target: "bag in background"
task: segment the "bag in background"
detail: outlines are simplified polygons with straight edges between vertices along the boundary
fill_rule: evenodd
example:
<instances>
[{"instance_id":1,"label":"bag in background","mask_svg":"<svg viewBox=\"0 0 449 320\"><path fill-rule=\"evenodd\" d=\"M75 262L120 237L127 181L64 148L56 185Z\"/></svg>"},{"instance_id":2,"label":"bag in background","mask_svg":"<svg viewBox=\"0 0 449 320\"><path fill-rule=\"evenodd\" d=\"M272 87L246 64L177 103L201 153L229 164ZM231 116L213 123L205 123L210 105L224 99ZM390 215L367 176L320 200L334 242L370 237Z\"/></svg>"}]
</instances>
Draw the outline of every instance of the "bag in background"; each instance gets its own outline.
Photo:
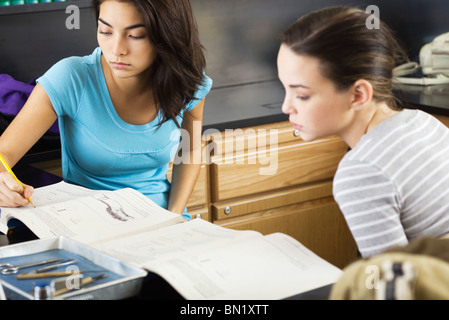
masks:
<instances>
[{"instance_id":1,"label":"bag in background","mask_svg":"<svg viewBox=\"0 0 449 320\"><path fill-rule=\"evenodd\" d=\"M449 300L449 239L420 238L410 242L407 246L395 248L384 253L365 259L354 262L344 269L344 273L338 281L333 285L330 296L331 300Z\"/></svg>"}]
</instances>

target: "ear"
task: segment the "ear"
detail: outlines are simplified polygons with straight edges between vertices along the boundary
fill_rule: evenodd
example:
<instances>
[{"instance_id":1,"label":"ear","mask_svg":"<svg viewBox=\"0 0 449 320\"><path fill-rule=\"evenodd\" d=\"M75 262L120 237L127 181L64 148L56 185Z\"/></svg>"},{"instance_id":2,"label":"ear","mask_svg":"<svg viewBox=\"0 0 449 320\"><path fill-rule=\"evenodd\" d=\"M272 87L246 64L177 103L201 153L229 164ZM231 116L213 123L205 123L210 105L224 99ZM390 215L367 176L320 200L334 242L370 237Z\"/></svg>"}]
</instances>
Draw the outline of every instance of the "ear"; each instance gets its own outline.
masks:
<instances>
[{"instance_id":1,"label":"ear","mask_svg":"<svg viewBox=\"0 0 449 320\"><path fill-rule=\"evenodd\" d=\"M355 82L352 87L352 91L353 95L352 97L351 108L355 110L359 110L363 108L367 105L372 101L373 93L373 88L370 82L364 79L360 79Z\"/></svg>"}]
</instances>

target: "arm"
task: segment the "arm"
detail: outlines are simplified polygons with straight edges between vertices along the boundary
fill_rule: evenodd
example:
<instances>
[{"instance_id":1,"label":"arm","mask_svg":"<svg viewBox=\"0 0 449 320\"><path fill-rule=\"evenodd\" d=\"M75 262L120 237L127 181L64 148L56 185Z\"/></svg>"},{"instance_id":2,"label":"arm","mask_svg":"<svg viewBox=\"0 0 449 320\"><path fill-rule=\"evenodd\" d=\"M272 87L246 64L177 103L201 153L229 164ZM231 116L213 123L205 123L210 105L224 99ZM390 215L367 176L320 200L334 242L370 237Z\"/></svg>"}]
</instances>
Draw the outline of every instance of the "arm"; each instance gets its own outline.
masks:
<instances>
[{"instance_id":1,"label":"arm","mask_svg":"<svg viewBox=\"0 0 449 320\"><path fill-rule=\"evenodd\" d=\"M392 246L408 244L404 229L401 222L401 209L400 196L395 186L385 173L372 165L354 160L347 160L340 166L334 178L333 191L334 197L340 208L345 218L349 228L357 244L359 250L363 257L367 257L384 251Z\"/></svg>"},{"instance_id":2,"label":"arm","mask_svg":"<svg viewBox=\"0 0 449 320\"><path fill-rule=\"evenodd\" d=\"M48 96L40 84L37 84L21 111L19 113L0 137L0 152L3 156L10 167L13 167L26 153L45 133L58 118L54 110L51 102ZM24 184L23 190L10 174L6 172L4 168L1 168L0 179L0 206L6 206L11 207L24 206L28 204L27 198L33 193L33 187Z\"/></svg>"},{"instance_id":3,"label":"arm","mask_svg":"<svg viewBox=\"0 0 449 320\"><path fill-rule=\"evenodd\" d=\"M183 142L180 146L182 149L182 160L176 155L173 168L172 182L171 187L168 206L168 210L178 213L182 213L185 207L194 187L201 168L201 145L202 123L204 102L204 98L195 108L184 113L184 119L182 125L183 132L182 137L187 136L188 132L189 141L187 151L186 148L187 144Z\"/></svg>"}]
</instances>

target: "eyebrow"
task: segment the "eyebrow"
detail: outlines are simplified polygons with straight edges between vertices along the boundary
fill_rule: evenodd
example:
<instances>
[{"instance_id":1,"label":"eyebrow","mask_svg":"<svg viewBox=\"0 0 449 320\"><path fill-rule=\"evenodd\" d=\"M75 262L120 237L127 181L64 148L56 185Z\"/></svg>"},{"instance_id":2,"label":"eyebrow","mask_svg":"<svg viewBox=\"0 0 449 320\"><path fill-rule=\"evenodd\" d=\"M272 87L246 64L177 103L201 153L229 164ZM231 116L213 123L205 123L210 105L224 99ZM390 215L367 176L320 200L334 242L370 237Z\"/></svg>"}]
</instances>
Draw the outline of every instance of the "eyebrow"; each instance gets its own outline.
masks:
<instances>
[{"instance_id":1,"label":"eyebrow","mask_svg":"<svg viewBox=\"0 0 449 320\"><path fill-rule=\"evenodd\" d=\"M145 25L143 24L134 24L136 25L132 25L125 28L125 30L135 29L136 28L145 27ZM113 26L107 22L100 18L98 18L99 21L108 26L112 28L113 28Z\"/></svg>"},{"instance_id":2,"label":"eyebrow","mask_svg":"<svg viewBox=\"0 0 449 320\"><path fill-rule=\"evenodd\" d=\"M301 84L295 84L293 85L289 85L289 87L293 89L300 88L310 89L311 88Z\"/></svg>"}]
</instances>

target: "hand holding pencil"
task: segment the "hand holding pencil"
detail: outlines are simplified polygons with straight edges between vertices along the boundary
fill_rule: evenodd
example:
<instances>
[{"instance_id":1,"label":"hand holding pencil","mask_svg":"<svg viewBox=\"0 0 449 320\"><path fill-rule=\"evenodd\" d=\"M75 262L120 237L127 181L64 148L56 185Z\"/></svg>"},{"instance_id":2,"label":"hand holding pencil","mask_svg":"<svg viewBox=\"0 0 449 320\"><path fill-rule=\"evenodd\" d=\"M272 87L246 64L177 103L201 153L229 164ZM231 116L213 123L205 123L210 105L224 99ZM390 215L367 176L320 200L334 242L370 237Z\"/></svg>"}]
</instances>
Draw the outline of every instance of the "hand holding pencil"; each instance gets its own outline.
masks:
<instances>
[{"instance_id":1,"label":"hand holding pencil","mask_svg":"<svg viewBox=\"0 0 449 320\"><path fill-rule=\"evenodd\" d=\"M14 173L5 160L1 154L0 155L0 161L3 165L7 172L11 174L11 175L14 179L20 186L22 189L22 193L24 193L25 189L24 185L21 183L15 175ZM29 203L35 207L35 206L30 197L27 198L27 199Z\"/></svg>"}]
</instances>

